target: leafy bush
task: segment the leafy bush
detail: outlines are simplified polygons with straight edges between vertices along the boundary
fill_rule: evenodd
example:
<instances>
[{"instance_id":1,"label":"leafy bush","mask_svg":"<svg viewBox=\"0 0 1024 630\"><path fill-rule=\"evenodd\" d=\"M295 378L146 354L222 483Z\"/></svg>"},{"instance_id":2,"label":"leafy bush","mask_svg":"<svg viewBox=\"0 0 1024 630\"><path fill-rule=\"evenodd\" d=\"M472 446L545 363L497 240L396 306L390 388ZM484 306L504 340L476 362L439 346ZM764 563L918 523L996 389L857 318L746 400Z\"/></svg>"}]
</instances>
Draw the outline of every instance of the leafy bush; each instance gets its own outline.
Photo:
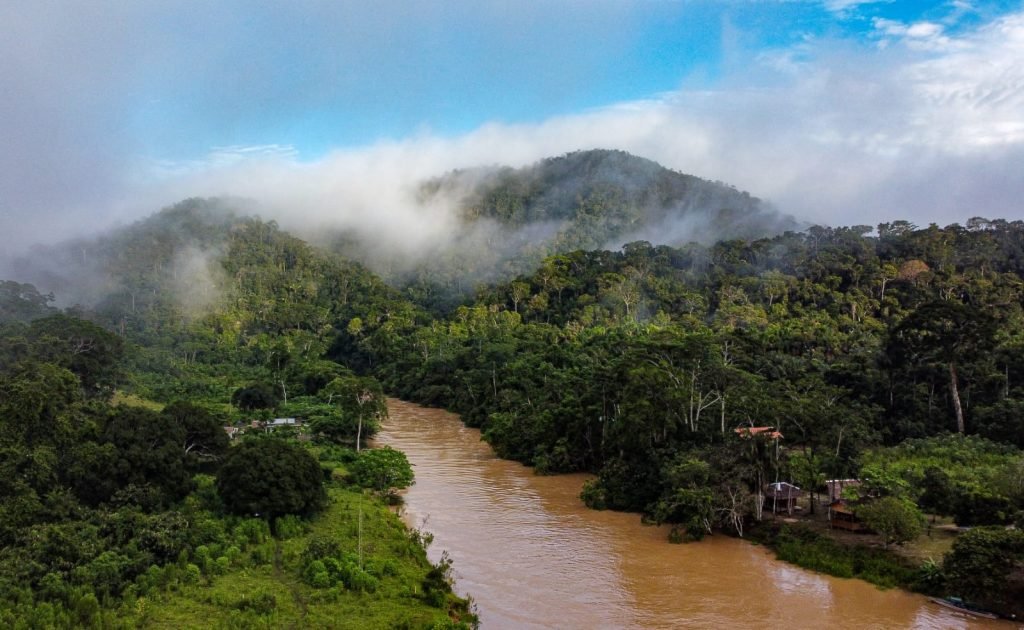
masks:
<instances>
[{"instance_id":1,"label":"leafy bush","mask_svg":"<svg viewBox=\"0 0 1024 630\"><path fill-rule=\"evenodd\" d=\"M355 462L351 466L352 477L359 485L384 493L410 486L414 481L414 476L411 465L403 452L385 446L385 447L362 451Z\"/></svg>"},{"instance_id":2,"label":"leafy bush","mask_svg":"<svg viewBox=\"0 0 1024 630\"><path fill-rule=\"evenodd\" d=\"M954 543L952 549L944 558L943 569L950 590L968 600L1005 614L1024 615L1024 532L997 527L975 528L960 535Z\"/></svg>"},{"instance_id":3,"label":"leafy bush","mask_svg":"<svg viewBox=\"0 0 1024 630\"><path fill-rule=\"evenodd\" d=\"M334 462L344 464L349 464L353 462L357 459L359 454L353 449L335 445L329 445L322 448L318 457L321 462Z\"/></svg>"},{"instance_id":4,"label":"leafy bush","mask_svg":"<svg viewBox=\"0 0 1024 630\"><path fill-rule=\"evenodd\" d=\"M856 577L885 588L898 586L909 587L915 586L919 576L917 571L902 559L889 552L860 546L844 545L805 527L766 523L752 532L752 538L766 544L774 550L778 558L805 568L844 578Z\"/></svg>"},{"instance_id":5,"label":"leafy bush","mask_svg":"<svg viewBox=\"0 0 1024 630\"><path fill-rule=\"evenodd\" d=\"M250 518L241 520L234 528L233 533L234 540L242 546L246 546L250 544L257 544L265 542L271 535L268 523L263 520Z\"/></svg>"},{"instance_id":6,"label":"leafy bush","mask_svg":"<svg viewBox=\"0 0 1024 630\"><path fill-rule=\"evenodd\" d=\"M190 562L186 567L184 578L185 583L190 584L197 584L200 580L202 574L201 573L200 567Z\"/></svg>"},{"instance_id":7,"label":"leafy bush","mask_svg":"<svg viewBox=\"0 0 1024 630\"><path fill-rule=\"evenodd\" d=\"M307 524L295 515L285 515L274 520L274 529L278 538L284 540L296 537L302 535L308 528Z\"/></svg>"},{"instance_id":8,"label":"leafy bush","mask_svg":"<svg viewBox=\"0 0 1024 630\"><path fill-rule=\"evenodd\" d=\"M259 615L268 615L272 613L276 610L277 604L276 596L270 593L262 592L258 592L249 596L243 595L241 599L235 604L235 608L242 611L251 611Z\"/></svg>"},{"instance_id":9,"label":"leafy bush","mask_svg":"<svg viewBox=\"0 0 1024 630\"><path fill-rule=\"evenodd\" d=\"M908 500L890 496L871 500L857 507L857 515L868 527L882 535L884 547L892 543L901 544L915 539L922 533L925 519L915 504Z\"/></svg>"},{"instance_id":10,"label":"leafy bush","mask_svg":"<svg viewBox=\"0 0 1024 630\"><path fill-rule=\"evenodd\" d=\"M319 463L305 448L276 439L243 442L230 450L218 474L217 485L226 507L234 513L247 516L260 515L273 522L276 517L288 514L308 515L321 509L327 503Z\"/></svg>"},{"instance_id":11,"label":"leafy bush","mask_svg":"<svg viewBox=\"0 0 1024 630\"><path fill-rule=\"evenodd\" d=\"M607 509L607 504L604 490L599 479L590 479L585 482L579 496L586 506L596 510L603 510Z\"/></svg>"},{"instance_id":12,"label":"leafy bush","mask_svg":"<svg viewBox=\"0 0 1024 630\"><path fill-rule=\"evenodd\" d=\"M259 409L271 409L277 406L280 401L280 396L278 392L278 388L273 384L265 382L259 382L237 389L232 396L232 403L240 409L249 411Z\"/></svg>"}]
</instances>

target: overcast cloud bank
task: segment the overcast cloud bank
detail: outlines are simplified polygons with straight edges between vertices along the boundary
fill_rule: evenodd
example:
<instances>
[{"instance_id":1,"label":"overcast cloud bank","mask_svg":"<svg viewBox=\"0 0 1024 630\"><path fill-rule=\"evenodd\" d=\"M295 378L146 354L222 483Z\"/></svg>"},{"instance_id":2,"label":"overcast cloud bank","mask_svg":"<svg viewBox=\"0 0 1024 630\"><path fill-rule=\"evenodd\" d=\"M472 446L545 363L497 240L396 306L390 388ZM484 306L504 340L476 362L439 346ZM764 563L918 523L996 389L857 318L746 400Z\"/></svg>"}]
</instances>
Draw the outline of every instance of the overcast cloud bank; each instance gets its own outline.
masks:
<instances>
[{"instance_id":1,"label":"overcast cloud bank","mask_svg":"<svg viewBox=\"0 0 1024 630\"><path fill-rule=\"evenodd\" d=\"M725 181L773 203L780 210L807 221L831 224L871 224L903 217L919 224L962 222L972 215L1024 219L1024 63L1024 12L1016 12L954 35L943 22L902 23L875 19L871 45L813 38L796 47L760 53L745 70L734 70L711 90L681 89L646 99L526 124L489 123L461 136L423 132L412 137L332 151L317 159L305 160L289 145L216 148L206 157L183 161L120 155L107 159L101 145L92 155L75 141L101 142L107 116L88 117L54 148L65 163L45 162L59 172L14 180L15 167L4 177L3 244L10 254L35 240L50 241L84 230L132 220L185 197L225 195L254 199L264 217L277 219L283 227L308 234L325 227L353 230L406 249L426 249L456 228L449 203L422 204L416 195L420 181L456 168L497 164L520 166L548 156L589 148L621 149L704 178ZM9 96L0 113L19 114L0 126L14 140L3 150L4 164L31 158L31 128L20 135L10 128L29 117L30 105ZM836 11L847 11L858 3L834 3Z\"/></svg>"}]
</instances>

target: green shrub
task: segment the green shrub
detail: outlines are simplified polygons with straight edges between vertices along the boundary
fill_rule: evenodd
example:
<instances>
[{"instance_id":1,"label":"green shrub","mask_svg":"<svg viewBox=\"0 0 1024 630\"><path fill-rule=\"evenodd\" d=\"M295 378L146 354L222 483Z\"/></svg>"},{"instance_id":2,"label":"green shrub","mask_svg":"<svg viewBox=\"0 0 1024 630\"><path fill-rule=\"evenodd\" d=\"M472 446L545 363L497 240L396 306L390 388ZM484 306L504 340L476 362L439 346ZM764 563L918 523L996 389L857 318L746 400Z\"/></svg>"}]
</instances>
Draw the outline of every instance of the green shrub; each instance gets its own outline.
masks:
<instances>
[{"instance_id":1,"label":"green shrub","mask_svg":"<svg viewBox=\"0 0 1024 630\"><path fill-rule=\"evenodd\" d=\"M194 550L193 554L193 558L196 562L196 563L201 565L206 563L207 560L210 559L211 554L209 548L204 545L200 545Z\"/></svg>"},{"instance_id":2,"label":"green shrub","mask_svg":"<svg viewBox=\"0 0 1024 630\"><path fill-rule=\"evenodd\" d=\"M357 452L353 449L334 445L330 445L324 447L320 452L318 459L323 462L334 462L344 464L349 464L356 460L358 456Z\"/></svg>"},{"instance_id":3,"label":"green shrub","mask_svg":"<svg viewBox=\"0 0 1024 630\"><path fill-rule=\"evenodd\" d=\"M312 587L320 589L332 587L333 583L331 577L326 571L322 571L313 575L309 582Z\"/></svg>"},{"instance_id":4,"label":"green shrub","mask_svg":"<svg viewBox=\"0 0 1024 630\"><path fill-rule=\"evenodd\" d=\"M312 585L314 581L315 576L322 574L327 574L327 568L322 560L313 560L307 563L303 572L303 579L308 583Z\"/></svg>"},{"instance_id":5,"label":"green shrub","mask_svg":"<svg viewBox=\"0 0 1024 630\"><path fill-rule=\"evenodd\" d=\"M272 544L264 543L252 549L250 553L250 562L252 566L257 567L272 563L274 555L274 548Z\"/></svg>"},{"instance_id":6,"label":"green shrub","mask_svg":"<svg viewBox=\"0 0 1024 630\"><path fill-rule=\"evenodd\" d=\"M294 515L285 515L274 520L274 530L279 539L284 540L301 536L308 528L307 524L301 519Z\"/></svg>"},{"instance_id":7,"label":"green shrub","mask_svg":"<svg viewBox=\"0 0 1024 630\"><path fill-rule=\"evenodd\" d=\"M592 509L599 510L607 509L607 505L605 492L603 487L598 479L592 479L585 482L581 491L580 497L584 504Z\"/></svg>"},{"instance_id":8,"label":"green shrub","mask_svg":"<svg viewBox=\"0 0 1024 630\"><path fill-rule=\"evenodd\" d=\"M413 484L414 476L411 465L403 452L385 446L360 452L357 460L351 464L350 468L354 481L364 487L369 488L381 493L387 493L393 490L406 488Z\"/></svg>"},{"instance_id":9,"label":"green shrub","mask_svg":"<svg viewBox=\"0 0 1024 630\"><path fill-rule=\"evenodd\" d=\"M75 601L74 608L74 613L80 625L87 627L93 627L98 624L100 616L100 604L94 593L89 592L80 597Z\"/></svg>"},{"instance_id":10,"label":"green shrub","mask_svg":"<svg viewBox=\"0 0 1024 630\"><path fill-rule=\"evenodd\" d=\"M346 586L352 590L372 593L378 589L379 582L376 578L357 566L353 565L348 565L348 577L345 581Z\"/></svg>"},{"instance_id":11,"label":"green shrub","mask_svg":"<svg viewBox=\"0 0 1024 630\"><path fill-rule=\"evenodd\" d=\"M235 608L244 612L249 611L253 612L259 615L268 615L272 613L276 610L277 604L276 598L274 594L263 592L258 592L250 596L243 595L241 599L235 604Z\"/></svg>"},{"instance_id":12,"label":"green shrub","mask_svg":"<svg viewBox=\"0 0 1024 630\"><path fill-rule=\"evenodd\" d=\"M188 584L196 584L200 581L201 573L199 566L191 563L186 566L185 572L183 577L183 581Z\"/></svg>"},{"instance_id":13,"label":"green shrub","mask_svg":"<svg viewBox=\"0 0 1024 630\"><path fill-rule=\"evenodd\" d=\"M844 578L856 577L884 588L899 586L910 587L918 583L918 571L901 558L886 551L859 546L844 545L805 527L797 526L780 526L767 524L752 533L754 538L772 547L778 558L805 568Z\"/></svg>"},{"instance_id":14,"label":"green shrub","mask_svg":"<svg viewBox=\"0 0 1024 630\"><path fill-rule=\"evenodd\" d=\"M303 551L301 556L304 562L317 559L336 558L341 556L341 549L339 543L335 540L330 538L319 536L312 536L308 541Z\"/></svg>"},{"instance_id":15,"label":"green shrub","mask_svg":"<svg viewBox=\"0 0 1024 630\"><path fill-rule=\"evenodd\" d=\"M233 536L236 541L241 541L240 547L244 547L250 544L260 544L267 540L270 536L270 531L269 526L264 520L252 518L248 518L240 521L235 527L233 532Z\"/></svg>"}]
</instances>

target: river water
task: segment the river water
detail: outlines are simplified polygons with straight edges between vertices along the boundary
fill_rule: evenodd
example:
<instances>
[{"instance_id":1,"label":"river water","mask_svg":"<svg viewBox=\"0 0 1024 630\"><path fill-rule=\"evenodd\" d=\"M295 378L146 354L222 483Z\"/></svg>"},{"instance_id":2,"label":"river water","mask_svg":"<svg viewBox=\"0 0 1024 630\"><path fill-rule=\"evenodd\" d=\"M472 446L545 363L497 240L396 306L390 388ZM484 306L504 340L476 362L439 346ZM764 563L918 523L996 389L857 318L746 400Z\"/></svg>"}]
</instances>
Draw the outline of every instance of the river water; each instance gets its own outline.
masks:
<instances>
[{"instance_id":1,"label":"river water","mask_svg":"<svg viewBox=\"0 0 1024 630\"><path fill-rule=\"evenodd\" d=\"M666 529L641 525L638 515L586 509L578 497L585 475L539 476L523 465L498 458L475 429L466 428L455 414L391 399L389 417L375 441L405 451L414 467L417 482L407 492L403 515L409 525L428 531L435 537L428 553L435 563L445 551L452 557L457 591L474 599L485 630L509 628L790 628L1014 628L1014 624L976 619L932 604L926 598L896 590L882 591L863 581L834 578L809 572L774 559L765 549L720 534L695 544L669 545Z\"/></svg>"}]
</instances>

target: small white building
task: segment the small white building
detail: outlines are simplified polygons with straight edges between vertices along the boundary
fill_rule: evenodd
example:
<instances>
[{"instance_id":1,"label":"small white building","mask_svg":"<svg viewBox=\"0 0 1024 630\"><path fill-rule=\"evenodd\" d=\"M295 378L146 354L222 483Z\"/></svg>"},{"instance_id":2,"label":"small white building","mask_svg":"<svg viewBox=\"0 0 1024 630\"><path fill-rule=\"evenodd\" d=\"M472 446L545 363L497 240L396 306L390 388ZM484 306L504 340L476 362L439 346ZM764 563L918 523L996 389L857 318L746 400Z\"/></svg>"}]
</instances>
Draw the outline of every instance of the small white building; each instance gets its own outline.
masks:
<instances>
[{"instance_id":1,"label":"small white building","mask_svg":"<svg viewBox=\"0 0 1024 630\"><path fill-rule=\"evenodd\" d=\"M296 428L302 425L301 421L295 418L276 418L266 423L266 429L268 432L278 428L290 427L291 428Z\"/></svg>"}]
</instances>

